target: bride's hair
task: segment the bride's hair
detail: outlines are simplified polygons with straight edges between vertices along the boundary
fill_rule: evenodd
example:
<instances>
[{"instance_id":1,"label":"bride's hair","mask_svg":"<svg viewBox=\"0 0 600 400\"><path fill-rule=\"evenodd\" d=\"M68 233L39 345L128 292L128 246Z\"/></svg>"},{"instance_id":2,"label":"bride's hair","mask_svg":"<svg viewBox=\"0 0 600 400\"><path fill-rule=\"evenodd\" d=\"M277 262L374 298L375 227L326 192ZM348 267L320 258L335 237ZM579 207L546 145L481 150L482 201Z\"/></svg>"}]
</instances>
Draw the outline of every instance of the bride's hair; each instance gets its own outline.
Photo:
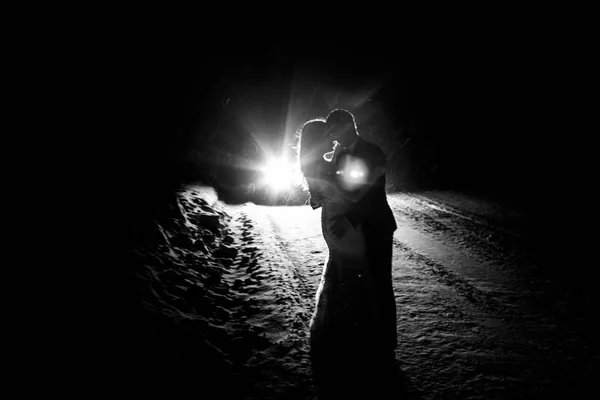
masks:
<instances>
[{"instance_id":1,"label":"bride's hair","mask_svg":"<svg viewBox=\"0 0 600 400\"><path fill-rule=\"evenodd\" d=\"M316 181L318 180L319 166L326 162L323 158L323 154L330 150L331 144L324 140L327 133L327 126L324 119L320 118L310 120L304 123L300 130L300 137L298 150L300 169L306 181L306 186L310 193L311 197L316 199L320 196L316 187Z\"/></svg>"},{"instance_id":2,"label":"bride's hair","mask_svg":"<svg viewBox=\"0 0 600 400\"><path fill-rule=\"evenodd\" d=\"M300 167L301 171L305 178L316 178L316 167L324 152L319 152L319 141L326 135L326 124L324 119L313 119L304 123L300 131L299 154Z\"/></svg>"}]
</instances>

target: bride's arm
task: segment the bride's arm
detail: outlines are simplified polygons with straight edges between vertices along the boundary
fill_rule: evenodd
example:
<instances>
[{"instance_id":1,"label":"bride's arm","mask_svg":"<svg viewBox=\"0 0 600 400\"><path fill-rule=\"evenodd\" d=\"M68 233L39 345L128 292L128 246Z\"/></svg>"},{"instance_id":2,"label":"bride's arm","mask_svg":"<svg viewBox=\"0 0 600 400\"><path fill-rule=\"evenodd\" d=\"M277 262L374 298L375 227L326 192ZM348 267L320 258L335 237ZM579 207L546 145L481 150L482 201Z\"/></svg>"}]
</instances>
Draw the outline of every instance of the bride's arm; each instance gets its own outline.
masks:
<instances>
[{"instance_id":1,"label":"bride's arm","mask_svg":"<svg viewBox=\"0 0 600 400\"><path fill-rule=\"evenodd\" d=\"M325 213L330 215L323 214L324 219L323 234L330 250L334 251L339 255L343 254L356 256L357 255L364 255L365 238L362 229L361 224L354 226L350 223L346 214L331 215L330 213ZM323 208L323 212L327 211L327 206ZM334 212L336 210L329 210Z\"/></svg>"}]
</instances>

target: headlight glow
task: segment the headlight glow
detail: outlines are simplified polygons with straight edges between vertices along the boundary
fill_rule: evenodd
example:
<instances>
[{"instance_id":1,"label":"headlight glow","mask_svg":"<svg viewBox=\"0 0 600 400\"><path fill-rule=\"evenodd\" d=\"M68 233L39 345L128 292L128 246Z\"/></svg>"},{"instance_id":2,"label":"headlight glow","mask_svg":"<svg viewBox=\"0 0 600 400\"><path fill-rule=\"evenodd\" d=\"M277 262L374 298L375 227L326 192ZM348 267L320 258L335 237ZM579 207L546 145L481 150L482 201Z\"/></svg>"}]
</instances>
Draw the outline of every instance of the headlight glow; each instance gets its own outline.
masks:
<instances>
[{"instance_id":1,"label":"headlight glow","mask_svg":"<svg viewBox=\"0 0 600 400\"><path fill-rule=\"evenodd\" d=\"M277 192L289 190L293 185L298 183L301 179L297 166L293 163L287 161L283 158L271 158L262 169L263 175L262 183L268 185L273 191Z\"/></svg>"}]
</instances>

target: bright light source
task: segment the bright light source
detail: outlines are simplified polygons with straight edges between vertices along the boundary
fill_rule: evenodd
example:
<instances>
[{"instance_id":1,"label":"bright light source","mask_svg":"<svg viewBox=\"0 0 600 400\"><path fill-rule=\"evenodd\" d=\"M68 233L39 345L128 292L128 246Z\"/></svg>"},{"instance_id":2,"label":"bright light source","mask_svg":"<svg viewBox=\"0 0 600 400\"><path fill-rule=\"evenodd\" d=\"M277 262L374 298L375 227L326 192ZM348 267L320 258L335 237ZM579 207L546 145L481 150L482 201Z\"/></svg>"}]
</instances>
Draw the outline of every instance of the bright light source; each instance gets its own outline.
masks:
<instances>
[{"instance_id":1,"label":"bright light source","mask_svg":"<svg viewBox=\"0 0 600 400\"><path fill-rule=\"evenodd\" d=\"M344 155L338 162L338 172L341 176L339 181L342 187L347 190L355 190L366 182L368 171L368 166L362 159L349 155Z\"/></svg>"},{"instance_id":2,"label":"bright light source","mask_svg":"<svg viewBox=\"0 0 600 400\"><path fill-rule=\"evenodd\" d=\"M363 176L364 174L365 173L361 170L354 169L356 170L350 170L350 176L353 178L359 178Z\"/></svg>"},{"instance_id":3,"label":"bright light source","mask_svg":"<svg viewBox=\"0 0 600 400\"><path fill-rule=\"evenodd\" d=\"M272 158L263 169L264 176L263 179L263 183L268 185L273 190L278 192L290 189L293 185L298 183L301 178L299 174L297 166L293 163L289 162L282 158Z\"/></svg>"}]
</instances>

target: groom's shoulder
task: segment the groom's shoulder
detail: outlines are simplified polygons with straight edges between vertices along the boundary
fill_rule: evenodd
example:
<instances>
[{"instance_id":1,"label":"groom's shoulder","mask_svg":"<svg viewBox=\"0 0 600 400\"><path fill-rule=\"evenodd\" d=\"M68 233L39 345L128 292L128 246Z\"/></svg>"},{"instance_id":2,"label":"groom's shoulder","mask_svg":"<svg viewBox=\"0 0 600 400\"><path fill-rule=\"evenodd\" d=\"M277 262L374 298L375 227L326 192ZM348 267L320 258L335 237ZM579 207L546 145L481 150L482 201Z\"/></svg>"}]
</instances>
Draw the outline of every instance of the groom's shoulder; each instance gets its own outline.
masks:
<instances>
[{"instance_id":1,"label":"groom's shoulder","mask_svg":"<svg viewBox=\"0 0 600 400\"><path fill-rule=\"evenodd\" d=\"M357 153L356 155L363 157L376 164L385 164L387 160L385 154L381 148L375 144L359 136L356 147Z\"/></svg>"}]
</instances>

